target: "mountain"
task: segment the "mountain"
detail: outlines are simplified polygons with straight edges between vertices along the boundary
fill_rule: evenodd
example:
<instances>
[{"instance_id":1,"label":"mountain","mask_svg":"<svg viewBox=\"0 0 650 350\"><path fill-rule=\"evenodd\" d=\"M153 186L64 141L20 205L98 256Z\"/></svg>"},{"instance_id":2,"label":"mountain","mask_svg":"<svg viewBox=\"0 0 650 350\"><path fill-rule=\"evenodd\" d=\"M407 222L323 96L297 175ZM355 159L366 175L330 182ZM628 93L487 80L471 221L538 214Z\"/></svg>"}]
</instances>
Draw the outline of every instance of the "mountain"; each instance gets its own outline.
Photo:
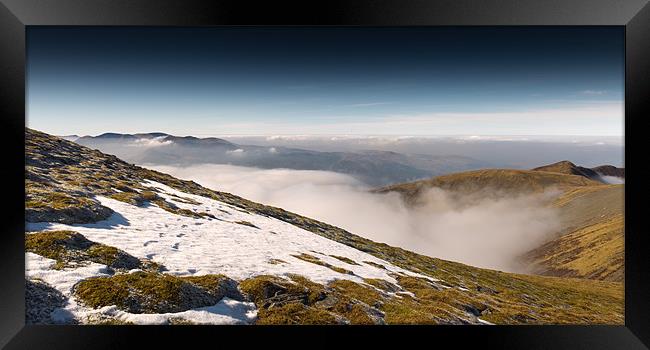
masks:
<instances>
[{"instance_id":1,"label":"mountain","mask_svg":"<svg viewBox=\"0 0 650 350\"><path fill-rule=\"evenodd\" d=\"M486 169L480 170L456 173L408 183L398 184L376 189L375 192L381 193L394 192L400 193L407 203L415 204L422 193L431 188L437 188L464 195L471 194L479 192L487 196L502 196L515 195L541 191L553 188L563 189L575 187L600 185L601 183L581 176L547 172L525 170L503 169Z\"/></svg>"},{"instance_id":2,"label":"mountain","mask_svg":"<svg viewBox=\"0 0 650 350\"><path fill-rule=\"evenodd\" d=\"M602 176L612 176L621 178L625 179L625 169L609 165L604 165L602 166L598 166L592 169Z\"/></svg>"},{"instance_id":3,"label":"mountain","mask_svg":"<svg viewBox=\"0 0 650 350\"><path fill-rule=\"evenodd\" d=\"M113 154L129 162L138 164L173 165L191 165L208 163L219 164L227 164L268 169L281 168L301 170L321 170L348 174L372 186L378 186L414 180L452 172L489 167L489 163L462 156L433 156L414 154L404 154L386 151L333 152L322 152L293 148L246 145L235 144L219 138L178 137L162 133L126 134L107 133L95 137L85 136L74 140L79 144Z\"/></svg>"},{"instance_id":4,"label":"mountain","mask_svg":"<svg viewBox=\"0 0 650 350\"><path fill-rule=\"evenodd\" d=\"M426 256L366 239L331 225L273 207L262 205L228 193L214 191L194 183L127 163L114 156L26 128L26 323L143 324L422 324L623 324L623 283L514 274L478 268Z\"/></svg>"},{"instance_id":5,"label":"mountain","mask_svg":"<svg viewBox=\"0 0 650 350\"><path fill-rule=\"evenodd\" d=\"M427 190L433 188L443 189L454 195L468 196L474 194L481 198L514 196L547 190L560 191L546 204L557 209L559 213L558 223L560 228L556 234L541 245L521 257L520 264L529 267L529 271L540 275L583 278L618 281L622 281L624 276L624 185L609 185L600 181L600 175L595 170L576 166L572 162L565 161L529 170L492 169L457 173L419 181L380 188L374 191L382 193L396 192L401 194L407 204L416 206L421 204L422 194Z\"/></svg>"},{"instance_id":6,"label":"mountain","mask_svg":"<svg viewBox=\"0 0 650 350\"><path fill-rule=\"evenodd\" d=\"M598 181L608 183L602 176L610 176L624 179L624 168L618 168L611 165L605 165L589 168L578 166L571 162L566 160L548 165L531 169L535 171L540 171L560 173L565 174L577 175Z\"/></svg>"}]
</instances>

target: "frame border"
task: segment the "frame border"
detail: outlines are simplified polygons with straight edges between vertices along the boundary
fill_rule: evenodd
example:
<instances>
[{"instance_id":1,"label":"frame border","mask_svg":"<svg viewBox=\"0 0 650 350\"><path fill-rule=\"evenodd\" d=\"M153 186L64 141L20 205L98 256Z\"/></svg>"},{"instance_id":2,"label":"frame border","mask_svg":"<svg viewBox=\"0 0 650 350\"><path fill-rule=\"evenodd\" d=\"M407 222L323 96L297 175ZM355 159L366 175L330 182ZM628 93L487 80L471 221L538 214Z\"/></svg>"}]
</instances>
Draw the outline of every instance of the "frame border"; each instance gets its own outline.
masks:
<instances>
[{"instance_id":1,"label":"frame border","mask_svg":"<svg viewBox=\"0 0 650 350\"><path fill-rule=\"evenodd\" d=\"M644 252L650 247L643 220L645 193L650 193L643 175L650 173L650 167L643 157L644 132L650 129L648 120L650 87L650 7L647 0L546 0L446 0L434 1L420 0L292 1L259 2L248 0L185 0L0 0L0 69L3 73L0 92L1 127L5 164L0 172L7 181L4 188L6 205L3 242L0 246L0 272L4 278L0 292L0 347L19 348L82 348L92 341L95 348L131 347L135 344L158 344L186 346L188 339L210 340L224 335L239 339L269 341L284 336L288 339L320 337L337 334L337 340L358 338L378 345L399 333L400 337L426 336L437 343L443 339L466 345L518 348L574 348L604 349L611 348L644 349L650 344L649 260ZM125 25L148 26L288 25L385 26L460 25L606 25L625 26L626 49L625 112L625 164L627 171L625 201L625 326L507 326L485 327L452 326L341 327L248 327L72 326L24 326L24 187L18 184L24 182L24 124L26 115L25 92L25 43L26 25Z\"/></svg>"}]
</instances>

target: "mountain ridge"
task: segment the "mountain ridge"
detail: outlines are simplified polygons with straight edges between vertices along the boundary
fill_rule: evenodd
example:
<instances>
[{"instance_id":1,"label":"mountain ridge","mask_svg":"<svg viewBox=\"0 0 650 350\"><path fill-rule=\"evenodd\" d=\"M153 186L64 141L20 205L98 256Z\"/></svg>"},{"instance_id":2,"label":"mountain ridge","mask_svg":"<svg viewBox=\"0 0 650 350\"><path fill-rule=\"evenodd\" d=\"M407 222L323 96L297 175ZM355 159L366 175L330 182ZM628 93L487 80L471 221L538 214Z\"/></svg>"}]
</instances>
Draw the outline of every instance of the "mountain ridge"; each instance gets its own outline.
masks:
<instances>
[{"instance_id":1,"label":"mountain ridge","mask_svg":"<svg viewBox=\"0 0 650 350\"><path fill-rule=\"evenodd\" d=\"M610 165L602 165L591 168L588 168L576 165L569 161L565 160L532 169L534 171L540 171L553 172L581 176L598 181L604 182L601 177L604 176L610 176L619 177L624 179L624 168L620 168Z\"/></svg>"},{"instance_id":2,"label":"mountain ridge","mask_svg":"<svg viewBox=\"0 0 650 350\"><path fill-rule=\"evenodd\" d=\"M560 189L575 186L595 186L602 185L602 183L577 175L527 170L505 169L483 169L440 176L408 183L404 183L378 188L373 192L381 193L396 192L401 194L406 202L414 204L422 193L431 188L438 188L462 194L471 194L480 192L489 196L502 196L516 194L523 194L542 191L555 188Z\"/></svg>"},{"instance_id":3,"label":"mountain ridge","mask_svg":"<svg viewBox=\"0 0 650 350\"><path fill-rule=\"evenodd\" d=\"M430 156L418 154L405 154L387 151L321 152L296 148L247 145L236 144L219 138L200 138L192 136L181 137L170 135L162 137L154 137L150 134L120 134L112 133L107 136L86 136L73 140L79 144L100 150L137 164L186 165L208 163L256 167L265 169L282 168L300 170L315 170L330 171L350 175L372 186L409 181L462 170L482 168L491 166L491 164L467 157L457 156Z\"/></svg>"}]
</instances>

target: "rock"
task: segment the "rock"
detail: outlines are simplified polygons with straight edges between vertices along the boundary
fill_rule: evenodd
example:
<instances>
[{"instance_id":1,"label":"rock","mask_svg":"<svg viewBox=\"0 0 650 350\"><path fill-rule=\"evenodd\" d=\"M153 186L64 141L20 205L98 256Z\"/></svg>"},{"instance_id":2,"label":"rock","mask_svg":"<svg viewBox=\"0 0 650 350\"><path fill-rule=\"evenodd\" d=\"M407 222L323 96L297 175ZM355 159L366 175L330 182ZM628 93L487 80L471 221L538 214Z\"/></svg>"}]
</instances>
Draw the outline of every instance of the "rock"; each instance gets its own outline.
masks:
<instances>
[{"instance_id":1,"label":"rock","mask_svg":"<svg viewBox=\"0 0 650 350\"><path fill-rule=\"evenodd\" d=\"M477 291L483 293L491 294L492 295L499 294L499 291L497 291L491 288L478 285L477 287Z\"/></svg>"},{"instance_id":2,"label":"rock","mask_svg":"<svg viewBox=\"0 0 650 350\"><path fill-rule=\"evenodd\" d=\"M332 294L328 294L325 298L315 303L316 306L324 308L330 310L339 302L339 298Z\"/></svg>"},{"instance_id":3,"label":"rock","mask_svg":"<svg viewBox=\"0 0 650 350\"><path fill-rule=\"evenodd\" d=\"M262 296L264 299L268 299L279 295L287 292L287 288L283 286L273 282L268 282L270 283L266 283L262 289Z\"/></svg>"},{"instance_id":4,"label":"rock","mask_svg":"<svg viewBox=\"0 0 650 350\"><path fill-rule=\"evenodd\" d=\"M472 315L477 317L481 315L481 313L477 308L472 305L464 305L463 308Z\"/></svg>"},{"instance_id":5,"label":"rock","mask_svg":"<svg viewBox=\"0 0 650 350\"><path fill-rule=\"evenodd\" d=\"M51 313L56 309L64 306L68 299L59 291L45 283L37 280L29 280L25 279L26 315L25 324L50 324L54 323L51 317Z\"/></svg>"},{"instance_id":6,"label":"rock","mask_svg":"<svg viewBox=\"0 0 650 350\"><path fill-rule=\"evenodd\" d=\"M67 224L74 224L93 223L107 219L113 214L113 210L96 203L94 205L78 207L71 207L60 209L54 209L50 207L36 208L26 208L25 214L27 222L53 222Z\"/></svg>"}]
</instances>

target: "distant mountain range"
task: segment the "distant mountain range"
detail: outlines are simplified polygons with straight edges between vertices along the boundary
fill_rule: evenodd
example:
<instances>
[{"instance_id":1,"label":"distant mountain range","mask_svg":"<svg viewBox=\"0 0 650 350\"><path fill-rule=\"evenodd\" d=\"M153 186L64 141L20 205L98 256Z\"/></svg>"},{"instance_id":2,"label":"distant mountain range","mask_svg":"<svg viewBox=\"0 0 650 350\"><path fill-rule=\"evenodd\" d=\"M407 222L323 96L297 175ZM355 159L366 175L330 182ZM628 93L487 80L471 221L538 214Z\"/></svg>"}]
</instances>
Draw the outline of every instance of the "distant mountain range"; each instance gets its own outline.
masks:
<instances>
[{"instance_id":1,"label":"distant mountain range","mask_svg":"<svg viewBox=\"0 0 650 350\"><path fill-rule=\"evenodd\" d=\"M63 137L79 144L113 154L125 160L136 164L185 165L206 163L256 167L265 169L282 168L301 170L314 170L331 171L350 175L371 186L379 186L416 180L461 171L493 167L498 165L467 157L451 155L447 156L436 156L416 154L405 154L387 151L323 152L293 148L246 145L241 145L217 138L200 138L189 136L182 137L156 132L154 133L130 134L107 133L96 136L75 137L75 135Z\"/></svg>"}]
</instances>

